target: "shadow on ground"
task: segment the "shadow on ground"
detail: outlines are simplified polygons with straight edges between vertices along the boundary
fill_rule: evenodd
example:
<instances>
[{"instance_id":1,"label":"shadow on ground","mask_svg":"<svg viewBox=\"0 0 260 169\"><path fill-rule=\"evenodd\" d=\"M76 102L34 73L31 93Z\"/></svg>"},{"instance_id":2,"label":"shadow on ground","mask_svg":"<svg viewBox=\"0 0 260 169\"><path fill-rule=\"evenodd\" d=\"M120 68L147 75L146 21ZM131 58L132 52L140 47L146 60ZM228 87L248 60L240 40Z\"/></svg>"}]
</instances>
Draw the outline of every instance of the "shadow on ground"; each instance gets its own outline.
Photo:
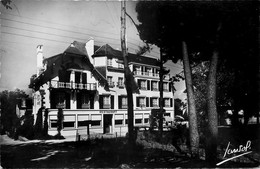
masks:
<instances>
[{"instance_id":1,"label":"shadow on ground","mask_svg":"<svg viewBox=\"0 0 260 169\"><path fill-rule=\"evenodd\" d=\"M147 147L143 145L136 146L135 148L131 148L126 144L127 142L126 138L112 138L108 139L99 139L87 140L79 142L60 142L60 143L48 141L43 141L20 144L1 145L1 166L4 168L105 168L171 168L175 168L179 167L184 168L197 168L208 167L204 160L205 159L195 160L191 159L189 156L181 154L176 151L170 151L166 149L162 149ZM241 167L258 167L260 163L258 159L259 155L259 138L252 140L252 149L253 153L238 160L233 160L218 167L230 167L234 168ZM224 149L220 149L220 157L224 153ZM227 141L230 136L231 132L227 136Z\"/></svg>"}]
</instances>

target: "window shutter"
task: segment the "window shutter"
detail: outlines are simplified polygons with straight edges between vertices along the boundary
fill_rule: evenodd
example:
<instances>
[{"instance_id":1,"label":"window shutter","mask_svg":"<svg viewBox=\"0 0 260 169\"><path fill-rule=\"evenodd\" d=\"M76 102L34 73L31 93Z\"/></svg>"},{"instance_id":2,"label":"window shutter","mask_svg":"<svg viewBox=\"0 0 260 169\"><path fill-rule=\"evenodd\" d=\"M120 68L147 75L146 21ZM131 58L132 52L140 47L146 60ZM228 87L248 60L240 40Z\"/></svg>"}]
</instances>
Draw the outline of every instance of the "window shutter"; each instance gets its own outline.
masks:
<instances>
[{"instance_id":1,"label":"window shutter","mask_svg":"<svg viewBox=\"0 0 260 169\"><path fill-rule=\"evenodd\" d=\"M152 97L151 99L150 97L150 107L153 107Z\"/></svg>"},{"instance_id":2,"label":"window shutter","mask_svg":"<svg viewBox=\"0 0 260 169\"><path fill-rule=\"evenodd\" d=\"M85 84L87 83L87 74L86 73L82 73L82 83Z\"/></svg>"},{"instance_id":3,"label":"window shutter","mask_svg":"<svg viewBox=\"0 0 260 169\"><path fill-rule=\"evenodd\" d=\"M137 96L136 101L136 107L140 107L139 98Z\"/></svg>"},{"instance_id":4,"label":"window shutter","mask_svg":"<svg viewBox=\"0 0 260 169\"><path fill-rule=\"evenodd\" d=\"M99 108L102 109L103 109L103 96L101 94L99 97Z\"/></svg>"},{"instance_id":5,"label":"window shutter","mask_svg":"<svg viewBox=\"0 0 260 169\"><path fill-rule=\"evenodd\" d=\"M90 109L94 109L94 99L95 97L92 93L90 96Z\"/></svg>"},{"instance_id":6,"label":"window shutter","mask_svg":"<svg viewBox=\"0 0 260 169\"><path fill-rule=\"evenodd\" d=\"M147 80L147 90L150 90L150 80Z\"/></svg>"},{"instance_id":7,"label":"window shutter","mask_svg":"<svg viewBox=\"0 0 260 169\"><path fill-rule=\"evenodd\" d=\"M173 107L173 100L174 99L170 98L170 107Z\"/></svg>"},{"instance_id":8,"label":"window shutter","mask_svg":"<svg viewBox=\"0 0 260 169\"><path fill-rule=\"evenodd\" d=\"M75 83L80 83L80 72L75 72Z\"/></svg>"},{"instance_id":9,"label":"window shutter","mask_svg":"<svg viewBox=\"0 0 260 169\"><path fill-rule=\"evenodd\" d=\"M118 96L118 108L121 109L122 107L122 96Z\"/></svg>"},{"instance_id":10,"label":"window shutter","mask_svg":"<svg viewBox=\"0 0 260 169\"><path fill-rule=\"evenodd\" d=\"M171 83L169 83L169 92L171 92Z\"/></svg>"},{"instance_id":11,"label":"window shutter","mask_svg":"<svg viewBox=\"0 0 260 169\"><path fill-rule=\"evenodd\" d=\"M65 96L65 107L66 109L70 109L70 93L66 93Z\"/></svg>"},{"instance_id":12,"label":"window shutter","mask_svg":"<svg viewBox=\"0 0 260 169\"><path fill-rule=\"evenodd\" d=\"M146 107L149 107L149 97L146 97Z\"/></svg>"},{"instance_id":13,"label":"window shutter","mask_svg":"<svg viewBox=\"0 0 260 169\"><path fill-rule=\"evenodd\" d=\"M141 81L142 80L138 79L138 87L141 88Z\"/></svg>"},{"instance_id":14,"label":"window shutter","mask_svg":"<svg viewBox=\"0 0 260 169\"><path fill-rule=\"evenodd\" d=\"M112 94L110 98L111 100L111 109L114 109L114 96Z\"/></svg>"},{"instance_id":15,"label":"window shutter","mask_svg":"<svg viewBox=\"0 0 260 169\"><path fill-rule=\"evenodd\" d=\"M76 98L77 101L77 109L81 109L82 107L82 97L81 93L77 93L77 97L76 95L77 99Z\"/></svg>"}]
</instances>

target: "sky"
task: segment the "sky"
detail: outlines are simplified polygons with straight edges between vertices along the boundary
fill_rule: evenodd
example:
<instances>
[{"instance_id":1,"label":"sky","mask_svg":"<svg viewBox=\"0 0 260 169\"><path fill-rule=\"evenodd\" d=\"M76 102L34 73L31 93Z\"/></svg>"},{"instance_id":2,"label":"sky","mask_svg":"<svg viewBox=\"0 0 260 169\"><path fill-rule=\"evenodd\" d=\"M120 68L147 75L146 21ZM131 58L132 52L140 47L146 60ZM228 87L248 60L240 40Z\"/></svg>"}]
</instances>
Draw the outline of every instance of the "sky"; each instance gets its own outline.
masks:
<instances>
[{"instance_id":1,"label":"sky","mask_svg":"<svg viewBox=\"0 0 260 169\"><path fill-rule=\"evenodd\" d=\"M36 74L36 47L43 44L43 53L45 58L61 53L75 40L82 42L86 42L90 37L94 38L95 45L100 45L108 44L116 49L121 49L120 42L120 30L121 2L117 1L70 1L22 0L12 0L11 9L5 9L2 5L0 6L1 16L0 69L0 91L5 90L13 90L17 88L27 91L31 91L28 88L31 75ZM135 26L129 18L126 18L126 35L128 51L135 54L138 49L138 45L142 47L143 43L139 36ZM126 6L126 11L138 25L137 14L135 11L136 1L127 1ZM164 65L171 70L171 75L182 72L183 70L181 63L175 64L168 62ZM175 85L177 91L174 98L184 98L184 82L180 82ZM159 50L155 45L152 52L146 56L159 58Z\"/></svg>"}]
</instances>

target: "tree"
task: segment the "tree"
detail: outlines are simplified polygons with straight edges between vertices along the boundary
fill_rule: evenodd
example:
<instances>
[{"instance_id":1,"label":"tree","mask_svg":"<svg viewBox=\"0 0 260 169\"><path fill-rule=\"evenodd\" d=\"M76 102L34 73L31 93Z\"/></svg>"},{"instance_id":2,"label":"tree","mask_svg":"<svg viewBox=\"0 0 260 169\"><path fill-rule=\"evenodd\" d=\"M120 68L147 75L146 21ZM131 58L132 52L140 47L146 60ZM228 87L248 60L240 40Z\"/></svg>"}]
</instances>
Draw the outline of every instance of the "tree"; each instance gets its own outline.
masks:
<instances>
[{"instance_id":1,"label":"tree","mask_svg":"<svg viewBox=\"0 0 260 169\"><path fill-rule=\"evenodd\" d=\"M209 61L210 65L207 77L207 88L205 97L207 101L208 125L208 132L206 152L206 159L213 165L215 164L217 155L217 134L218 136L217 124L216 85L217 70L219 61L226 59L230 66L238 71L241 66L252 66L249 71L244 69L243 72L249 76L247 81L254 85L254 90L258 89L252 79L256 80L256 73L259 68L255 63L257 54L257 24L258 8L259 2L207 2L139 2L136 9L138 13L138 19L140 23L139 28L141 30L140 38L149 43L155 44L166 51L167 55L173 56L173 62L180 59L184 61L185 77L190 89L187 88L189 107L191 106L192 100L189 96L192 92L193 88L190 77L189 65L186 61L196 62ZM196 145L196 141L191 138L191 144ZM189 125L191 130L195 129L193 125ZM249 56L250 58L245 61L245 56ZM189 112L190 115L195 112ZM239 97L234 98L239 99Z\"/></svg>"},{"instance_id":2,"label":"tree","mask_svg":"<svg viewBox=\"0 0 260 169\"><path fill-rule=\"evenodd\" d=\"M49 110L47 107L44 112L44 123L43 132L43 136L48 136L48 118Z\"/></svg>"},{"instance_id":3,"label":"tree","mask_svg":"<svg viewBox=\"0 0 260 169\"><path fill-rule=\"evenodd\" d=\"M183 110L185 106L185 104L180 98L176 98L175 100L174 98L174 110L175 110L174 114L177 115L183 116Z\"/></svg>"},{"instance_id":4,"label":"tree","mask_svg":"<svg viewBox=\"0 0 260 169\"><path fill-rule=\"evenodd\" d=\"M43 112L44 108L43 107L39 108L39 109L37 113L37 116L34 128L35 130L35 134L37 137L41 137L43 133Z\"/></svg>"},{"instance_id":5,"label":"tree","mask_svg":"<svg viewBox=\"0 0 260 169\"><path fill-rule=\"evenodd\" d=\"M1 0L2 5L7 9L12 9L10 5L12 1L10 0Z\"/></svg>"},{"instance_id":6,"label":"tree","mask_svg":"<svg viewBox=\"0 0 260 169\"><path fill-rule=\"evenodd\" d=\"M142 23L138 26L140 34L140 38L146 42L157 45L161 50L164 54L164 60L168 60L170 59L174 62L176 62L182 57L186 82L186 86L188 91L188 98L189 118L190 126L189 130L190 132L191 154L196 157L198 157L199 151L199 139L197 125L197 121L195 103L192 84L190 64L189 63L189 55L185 38L184 40L180 35L184 33L179 31L182 30L182 23L174 23L170 22L166 19L171 12L172 11L176 11L171 9L171 7L166 7L171 4L167 3L157 2L139 2L135 10L138 12L138 20ZM171 39L168 39L175 35L174 40L178 36L177 41L173 41L169 43ZM178 51L177 55L180 57L173 57L173 52L175 52ZM178 48L182 51L177 50L173 50L172 48ZM173 30L177 28L178 30Z\"/></svg>"},{"instance_id":7,"label":"tree","mask_svg":"<svg viewBox=\"0 0 260 169\"><path fill-rule=\"evenodd\" d=\"M0 93L1 107L1 134L8 133L9 133L11 137L13 137L19 126L19 118L16 114L16 104L17 106L19 102L18 98L28 98L28 96L24 91L19 89L15 89L14 91L6 91L8 90L3 91Z\"/></svg>"},{"instance_id":8,"label":"tree","mask_svg":"<svg viewBox=\"0 0 260 169\"><path fill-rule=\"evenodd\" d=\"M60 108L58 109L57 118L57 129L58 133L57 136L60 137L61 137L61 131L63 128L63 123L64 117L62 108Z\"/></svg>"}]
</instances>

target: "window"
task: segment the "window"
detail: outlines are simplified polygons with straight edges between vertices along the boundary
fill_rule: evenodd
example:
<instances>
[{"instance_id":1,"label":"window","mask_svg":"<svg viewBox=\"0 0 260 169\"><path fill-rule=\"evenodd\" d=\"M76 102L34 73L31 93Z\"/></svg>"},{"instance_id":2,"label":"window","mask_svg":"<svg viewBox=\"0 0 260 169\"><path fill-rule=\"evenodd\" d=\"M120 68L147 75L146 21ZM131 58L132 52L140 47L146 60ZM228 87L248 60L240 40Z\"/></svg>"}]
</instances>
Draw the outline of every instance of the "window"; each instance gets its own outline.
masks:
<instances>
[{"instance_id":1,"label":"window","mask_svg":"<svg viewBox=\"0 0 260 169\"><path fill-rule=\"evenodd\" d=\"M124 116L123 118L123 116L125 115L121 114L116 114L115 117L115 125L123 125Z\"/></svg>"},{"instance_id":2,"label":"window","mask_svg":"<svg viewBox=\"0 0 260 169\"><path fill-rule=\"evenodd\" d=\"M63 125L64 129L69 128L75 128L75 115L65 115L64 118Z\"/></svg>"},{"instance_id":3,"label":"window","mask_svg":"<svg viewBox=\"0 0 260 169\"><path fill-rule=\"evenodd\" d=\"M78 115L78 127L87 127L89 123L89 115Z\"/></svg>"},{"instance_id":4,"label":"window","mask_svg":"<svg viewBox=\"0 0 260 169\"><path fill-rule=\"evenodd\" d=\"M90 109L90 99L88 94L82 94L82 109Z\"/></svg>"},{"instance_id":5,"label":"window","mask_svg":"<svg viewBox=\"0 0 260 169\"><path fill-rule=\"evenodd\" d=\"M56 108L63 108L64 110L66 101L65 98L65 93L57 93L56 98Z\"/></svg>"},{"instance_id":6,"label":"window","mask_svg":"<svg viewBox=\"0 0 260 169\"><path fill-rule=\"evenodd\" d=\"M143 80L139 79L138 81L138 85L140 89L145 90L147 89L147 85L146 80Z\"/></svg>"},{"instance_id":7,"label":"window","mask_svg":"<svg viewBox=\"0 0 260 169\"><path fill-rule=\"evenodd\" d=\"M107 66L112 66L112 59L108 58L107 61Z\"/></svg>"},{"instance_id":8,"label":"window","mask_svg":"<svg viewBox=\"0 0 260 169\"><path fill-rule=\"evenodd\" d=\"M120 88L124 88L124 82L122 77L119 77L118 80L118 87Z\"/></svg>"},{"instance_id":9,"label":"window","mask_svg":"<svg viewBox=\"0 0 260 169\"><path fill-rule=\"evenodd\" d=\"M134 65L133 69L136 76L137 75L141 75L141 67L139 66Z\"/></svg>"},{"instance_id":10,"label":"window","mask_svg":"<svg viewBox=\"0 0 260 169\"><path fill-rule=\"evenodd\" d=\"M100 109L114 109L114 96L112 95L100 95L99 97Z\"/></svg>"},{"instance_id":11,"label":"window","mask_svg":"<svg viewBox=\"0 0 260 169\"><path fill-rule=\"evenodd\" d=\"M138 125L142 124L143 118L142 119L142 114L135 114L135 124Z\"/></svg>"},{"instance_id":12,"label":"window","mask_svg":"<svg viewBox=\"0 0 260 169\"><path fill-rule=\"evenodd\" d=\"M129 115L125 114L125 125L129 124L128 123L128 116Z\"/></svg>"},{"instance_id":13,"label":"window","mask_svg":"<svg viewBox=\"0 0 260 169\"><path fill-rule=\"evenodd\" d=\"M137 107L145 107L145 97L137 97L137 101L136 99L137 103Z\"/></svg>"},{"instance_id":14,"label":"window","mask_svg":"<svg viewBox=\"0 0 260 169\"><path fill-rule=\"evenodd\" d=\"M48 127L53 128L57 128L57 116L53 115L52 115L50 117L49 115L50 122L50 126Z\"/></svg>"},{"instance_id":15,"label":"window","mask_svg":"<svg viewBox=\"0 0 260 169\"><path fill-rule=\"evenodd\" d=\"M158 98L151 98L151 104L150 102L151 106L152 107L158 107Z\"/></svg>"},{"instance_id":16,"label":"window","mask_svg":"<svg viewBox=\"0 0 260 169\"><path fill-rule=\"evenodd\" d=\"M128 104L127 103L127 96L119 96L119 100L118 98L119 103L118 106L119 104L119 109L126 109Z\"/></svg>"},{"instance_id":17,"label":"window","mask_svg":"<svg viewBox=\"0 0 260 169\"><path fill-rule=\"evenodd\" d=\"M112 76L108 76L107 79L109 87L114 87L114 84L112 80Z\"/></svg>"},{"instance_id":18,"label":"window","mask_svg":"<svg viewBox=\"0 0 260 169\"><path fill-rule=\"evenodd\" d=\"M165 83L164 81L163 86L163 91L169 91L168 87L168 83Z\"/></svg>"},{"instance_id":19,"label":"window","mask_svg":"<svg viewBox=\"0 0 260 169\"><path fill-rule=\"evenodd\" d=\"M81 83L86 84L87 82L87 74L82 72L75 72L75 83Z\"/></svg>"},{"instance_id":20,"label":"window","mask_svg":"<svg viewBox=\"0 0 260 169\"><path fill-rule=\"evenodd\" d=\"M104 108L110 108L110 97L108 96L104 96L103 98Z\"/></svg>"},{"instance_id":21,"label":"window","mask_svg":"<svg viewBox=\"0 0 260 169\"><path fill-rule=\"evenodd\" d=\"M159 77L159 69L155 69L154 74L152 74L156 77Z\"/></svg>"},{"instance_id":22,"label":"window","mask_svg":"<svg viewBox=\"0 0 260 169\"><path fill-rule=\"evenodd\" d=\"M149 122L149 114L147 113L145 114L144 115L144 124L148 124Z\"/></svg>"},{"instance_id":23,"label":"window","mask_svg":"<svg viewBox=\"0 0 260 169\"><path fill-rule=\"evenodd\" d=\"M164 98L164 107L170 107L170 98Z\"/></svg>"},{"instance_id":24,"label":"window","mask_svg":"<svg viewBox=\"0 0 260 169\"><path fill-rule=\"evenodd\" d=\"M147 71L146 75L151 76L152 74L152 68L150 68L146 67L146 73Z\"/></svg>"},{"instance_id":25,"label":"window","mask_svg":"<svg viewBox=\"0 0 260 169\"><path fill-rule=\"evenodd\" d=\"M156 81L152 81L152 91L158 91L158 82Z\"/></svg>"},{"instance_id":26,"label":"window","mask_svg":"<svg viewBox=\"0 0 260 169\"><path fill-rule=\"evenodd\" d=\"M94 127L101 126L101 123L102 115L91 115L91 126Z\"/></svg>"}]
</instances>

